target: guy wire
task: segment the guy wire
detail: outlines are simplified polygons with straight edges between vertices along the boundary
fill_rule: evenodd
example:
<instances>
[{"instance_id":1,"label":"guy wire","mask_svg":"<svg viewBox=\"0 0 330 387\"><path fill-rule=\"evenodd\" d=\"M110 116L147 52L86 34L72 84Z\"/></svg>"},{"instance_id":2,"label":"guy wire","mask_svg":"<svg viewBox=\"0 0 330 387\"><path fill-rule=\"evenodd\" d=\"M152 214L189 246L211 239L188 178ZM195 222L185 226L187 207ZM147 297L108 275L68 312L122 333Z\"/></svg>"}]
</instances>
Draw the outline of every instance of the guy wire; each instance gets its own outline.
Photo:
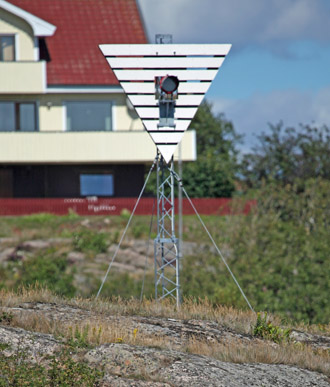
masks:
<instances>
[{"instance_id":1,"label":"guy wire","mask_svg":"<svg viewBox=\"0 0 330 387\"><path fill-rule=\"evenodd\" d=\"M170 173L173 173L174 176L177 180L190 204L198 218L207 234L212 242L221 259L222 260L237 286L252 312L256 313L255 312L249 301L230 268L224 257L213 238L202 219L199 214L191 199L190 198L183 185L182 179L180 178L176 172L169 169Z\"/></svg>"},{"instance_id":2,"label":"guy wire","mask_svg":"<svg viewBox=\"0 0 330 387\"><path fill-rule=\"evenodd\" d=\"M138 205L146 186L150 176L158 160L158 154L157 154L147 176L147 177L143 186L140 193L135 205L133 209L127 224L119 242L116 249L111 261L109 264L107 271L104 277L100 287L96 296L96 300L97 300L109 273L112 265L118 252L125 235L132 219L136 209Z\"/></svg>"},{"instance_id":3,"label":"guy wire","mask_svg":"<svg viewBox=\"0 0 330 387\"><path fill-rule=\"evenodd\" d=\"M140 299L140 303L142 303L143 295L144 291L144 287L146 275L147 262L150 244L151 234L152 229L153 221L155 207L156 197L153 202L152 214L150 223L148 239L147 244L145 262L144 273L141 290Z\"/></svg>"}]
</instances>

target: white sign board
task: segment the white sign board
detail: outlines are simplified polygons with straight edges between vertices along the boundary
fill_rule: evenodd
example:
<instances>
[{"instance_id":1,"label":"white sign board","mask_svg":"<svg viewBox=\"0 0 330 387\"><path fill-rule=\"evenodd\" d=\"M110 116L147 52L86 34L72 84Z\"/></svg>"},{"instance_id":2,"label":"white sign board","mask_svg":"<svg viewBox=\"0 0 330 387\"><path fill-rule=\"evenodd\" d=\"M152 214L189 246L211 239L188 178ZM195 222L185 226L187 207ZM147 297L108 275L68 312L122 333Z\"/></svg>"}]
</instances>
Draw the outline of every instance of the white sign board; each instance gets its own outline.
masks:
<instances>
[{"instance_id":1,"label":"white sign board","mask_svg":"<svg viewBox=\"0 0 330 387\"><path fill-rule=\"evenodd\" d=\"M212 82L230 49L231 44L107 44L99 46L114 73L154 142L167 163L170 161L177 145L181 140L185 131L188 127ZM162 77L167 75L176 76L180 83L178 89L178 96L176 103L174 119L175 127L158 127L159 119L159 106L155 94L155 77Z\"/></svg>"}]
</instances>

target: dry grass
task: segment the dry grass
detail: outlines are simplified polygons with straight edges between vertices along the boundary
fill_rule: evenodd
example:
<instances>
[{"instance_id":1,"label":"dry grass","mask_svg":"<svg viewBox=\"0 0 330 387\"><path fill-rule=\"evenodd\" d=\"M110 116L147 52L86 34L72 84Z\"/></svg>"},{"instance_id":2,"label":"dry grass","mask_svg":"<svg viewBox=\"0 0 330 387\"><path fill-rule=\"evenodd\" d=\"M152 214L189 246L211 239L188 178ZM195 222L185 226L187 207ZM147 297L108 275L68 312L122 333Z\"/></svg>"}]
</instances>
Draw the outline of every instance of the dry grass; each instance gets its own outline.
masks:
<instances>
[{"instance_id":1,"label":"dry grass","mask_svg":"<svg viewBox=\"0 0 330 387\"><path fill-rule=\"evenodd\" d=\"M227 343L207 341L194 338L187 339L180 345L176 344L166 336L148 335L142 333L134 325L127 323L106 321L99 319L82 320L79 324L71 325L67 323L52 321L43 316L32 314L28 316L14 318L12 325L26 329L26 330L52 334L57 337L78 347L88 345L93 346L108 343L126 343L126 344L177 350L194 354L203 355L214 358L221 361L239 363L257 363L294 365L303 368L323 373L330 376L330 356L329 351L321 350L316 350L306 345L289 343L276 344L265 340L256 339L249 342L238 339L234 339Z\"/></svg>"},{"instance_id":2,"label":"dry grass","mask_svg":"<svg viewBox=\"0 0 330 387\"><path fill-rule=\"evenodd\" d=\"M215 358L222 361L237 363L255 363L278 364L283 364L292 365L311 370L323 373L330 376L330 359L329 352L324 350L315 350L308 346L299 343L295 344L290 343L276 344L260 340L247 343L233 342L228 345L221 343L216 345L208 343L192 340L187 347L188 352L204 355Z\"/></svg>"},{"instance_id":3,"label":"dry grass","mask_svg":"<svg viewBox=\"0 0 330 387\"><path fill-rule=\"evenodd\" d=\"M0 305L6 307L10 307L15 306L20 303L27 302L43 302L52 303L52 302L61 304L68 303L63 297L60 297L51 292L46 288L35 286L33 287L23 287L15 291L4 289L0 289Z\"/></svg>"},{"instance_id":4,"label":"dry grass","mask_svg":"<svg viewBox=\"0 0 330 387\"><path fill-rule=\"evenodd\" d=\"M301 344L288 343L276 344L267 340L255 339L242 341L238 338L223 343L201 340L197 338L183 339L181 344L176 343L169 337L144 333L126 319L111 321L104 316L154 316L179 319L198 319L214 321L239 333L251 333L251 327L257 322L254 313L220 306L213 308L207 300L201 300L197 303L187 299L178 311L170 301L159 304L149 300L144 300L142 304L135 300L112 300L78 299L66 300L53 294L45 289L22 289L17 293L4 290L0 290L0 306L5 307L12 307L24 302L36 302L55 303L59 305L68 305L92 311L90 318L83 319L76 324L48 319L44 316L34 313L16 315L10 324L27 330L52 334L78 347L86 345L97 345L105 343L125 343L129 344L179 350L200 355L205 355L223 361L239 363L250 363L285 364L292 365L320 372L330 376L330 351L316 350L309 346ZM271 319L274 324L279 324L281 320L271 315ZM309 330L319 332L315 326L308 326Z\"/></svg>"},{"instance_id":5,"label":"dry grass","mask_svg":"<svg viewBox=\"0 0 330 387\"><path fill-rule=\"evenodd\" d=\"M16 292L4 289L0 290L0 306L15 306L20 303L29 302L36 302L55 303L59 305L71 305L76 307L90 310L97 313L124 316L138 315L139 316L151 316L182 319L185 320L193 319L214 321L239 333L249 334L256 321L256 315L249 310L242 310L220 305L215 307L206 299L200 299L197 301L186 297L178 310L174 303L167 299L160 303L157 303L153 300L144 299L142 303L135 299L122 299L118 297L110 299L80 298L67 299L56 295L45 288L35 286L28 288L21 288ZM326 336L330 336L330 323L326 324L316 324L310 325L302 323L293 323L289 325L283 324L282 320L279 316L268 313L269 318L273 324L306 332Z\"/></svg>"},{"instance_id":6,"label":"dry grass","mask_svg":"<svg viewBox=\"0 0 330 387\"><path fill-rule=\"evenodd\" d=\"M330 323L326 324L306 324L302 322L300 323L298 323L294 324L294 329L301 331L306 332L313 334L316 334L324 336L330 336Z\"/></svg>"},{"instance_id":7,"label":"dry grass","mask_svg":"<svg viewBox=\"0 0 330 387\"><path fill-rule=\"evenodd\" d=\"M196 300L189 298L184 299L180 309L177 309L174 303L167 299L160 303L157 303L153 300L144 299L141 304L138 299L124 299L117 297L111 299L99 298L82 298L78 297L70 299L64 298L53 293L46 288L35 286L31 287L22 287L17 292L4 289L0 289L0 306L14 306L20 303L27 302L36 302L55 303L59 305L70 305L80 308L89 310L96 313L123 316L143 316L147 317L151 316L158 317L174 318L182 320L188 320L192 319L201 320L214 321L238 333L251 334L251 328L256 324L256 314L249 310L242 310L220 305L215 307L206 299L199 299L196 303ZM286 325L282 323L282 319L276 315L268 313L269 318L273 324L305 332L326 336L330 336L330 323L326 324L316 324L310 325L302 323Z\"/></svg>"},{"instance_id":8,"label":"dry grass","mask_svg":"<svg viewBox=\"0 0 330 387\"><path fill-rule=\"evenodd\" d=\"M81 308L90 310L96 313L123 316L133 316L131 315L162 317L186 320L194 319L203 320L214 321L239 333L251 333L251 326L255 325L256 316L253 312L236 309L219 305L215 307L206 299L201 299L197 302L192 299L186 298L178 310L174 303L167 299L160 303L157 303L153 300L144 299L142 303L135 299L124 300L118 297L112 299L76 298L69 300L55 295L45 288L33 287L35 288L22 288L17 292L9 291L4 289L0 290L0 305L6 307L11 307L26 302L36 302L55 303L59 305L70 305ZM276 316L272 316L272 321L279 324L280 320Z\"/></svg>"},{"instance_id":9,"label":"dry grass","mask_svg":"<svg viewBox=\"0 0 330 387\"><path fill-rule=\"evenodd\" d=\"M31 313L27 315L15 315L10 325L34 332L39 332L53 335L65 343L70 343L74 346L93 346L108 343L122 343L145 346L173 349L167 337L151 335L141 335L138 328L126 322L105 320L100 317L96 318L92 317L88 320L85 319L78 323L74 324L62 321L50 320L45 316L35 313Z\"/></svg>"}]
</instances>

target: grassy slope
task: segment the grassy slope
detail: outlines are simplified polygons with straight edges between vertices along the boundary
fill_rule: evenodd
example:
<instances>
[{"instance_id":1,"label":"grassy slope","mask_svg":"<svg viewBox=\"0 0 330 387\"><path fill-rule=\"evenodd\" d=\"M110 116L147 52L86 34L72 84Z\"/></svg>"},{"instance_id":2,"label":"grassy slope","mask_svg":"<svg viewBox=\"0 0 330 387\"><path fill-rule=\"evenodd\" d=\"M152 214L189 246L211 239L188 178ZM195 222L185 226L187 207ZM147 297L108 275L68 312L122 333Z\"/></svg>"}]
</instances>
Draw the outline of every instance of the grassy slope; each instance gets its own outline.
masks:
<instances>
[{"instance_id":1,"label":"grassy slope","mask_svg":"<svg viewBox=\"0 0 330 387\"><path fill-rule=\"evenodd\" d=\"M279 328L280 319L273 315L268 316L267 322L281 334L277 336L269 333L265 327L259 324L259 334L257 339L255 328L258 320L254 313L221 306L213 307L208 301L202 300L195 302L191 300L185 300L180 310L176 310L175 306L169 302L161 304L146 300L141 304L135 300L110 299L85 299L81 298L67 299L57 296L46 290L40 289L22 289L17 293L4 290L0 291L0 316L7 316L0 323L23 328L27 330L53 334L57 337L64 338L69 348L82 349L99 345L104 343L121 342L133 345L138 345L168 349L173 346L166 334L163 338L159 333L142 335L128 317L139 316L154 318L158 317L166 320L170 318L179 321L200 320L200 331L204 330L202 321L212 322L225 329L229 329L231 333L230 342L226 339L211 341L198 335L192 337L187 341L182 342L176 349L185 352L203 355L220 360L238 363L249 363L288 364L324 373L330 375L330 363L329 350L314 347L289 339L284 335L285 329L295 329L294 325ZM48 304L53 309L55 314L24 314L22 309L15 315L15 309L24 303L38 303ZM76 312L81 313L81 318L73 324L71 319ZM112 320L113 316L125 316L125 318ZM68 315L64 316L64 306L68 307ZM61 316L56 316L56 308L61 311ZM318 327L309 327L309 331L316 331ZM328 325L326 331L330 336L330 326ZM299 326L303 329L308 327Z\"/></svg>"},{"instance_id":2,"label":"grassy slope","mask_svg":"<svg viewBox=\"0 0 330 387\"><path fill-rule=\"evenodd\" d=\"M328 236L329 217L328 185L318 184L317 189L313 186L299 196L290 188L278 192L271 188L260 195L258 211L247 216L218 217L214 216L204 217L205 222L215 240L222 250L230 266L255 309L274 311L287 320L303 321L326 325L330 319L330 306L328 299L330 288L330 240ZM128 214L115 217L79 217L73 213L62 217L45 214L24 217L0 218L0 237L14 238L15 251L9 261L0 267L0 287L16 287L20 284L28 285L36 281L52 287L57 292L70 296L80 294L86 296L95 294L115 248L128 220ZM206 234L194 216L185 216L184 221L184 241L191 242L190 257L187 253L183 260L181 279L183 294L197 298L207 296L214 305L220 304L245 308L246 304L224 266L214 252ZM139 297L145 260L142 252L138 256L133 254L132 241L139 239L145 247L144 241L149 240L150 216L135 216L116 261L102 294L106 296L115 295ZM22 248L23 241L58 237L66 239L67 244L37 251L29 251L29 247ZM150 257L145 291L145 295L153 295L152 262ZM71 260L73 250L83 254ZM155 235L155 220L151 232L151 240ZM148 251L152 257L152 245Z\"/></svg>"}]
</instances>

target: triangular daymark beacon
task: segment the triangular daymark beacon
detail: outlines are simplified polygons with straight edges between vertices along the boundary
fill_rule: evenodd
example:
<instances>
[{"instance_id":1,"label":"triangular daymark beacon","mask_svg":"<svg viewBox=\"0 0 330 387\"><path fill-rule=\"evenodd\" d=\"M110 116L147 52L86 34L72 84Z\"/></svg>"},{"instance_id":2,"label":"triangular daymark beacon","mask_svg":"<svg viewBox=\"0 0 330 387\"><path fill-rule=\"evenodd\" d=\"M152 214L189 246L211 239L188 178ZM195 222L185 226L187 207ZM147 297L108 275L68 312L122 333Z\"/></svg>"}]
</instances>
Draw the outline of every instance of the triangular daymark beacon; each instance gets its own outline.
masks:
<instances>
[{"instance_id":1,"label":"triangular daymark beacon","mask_svg":"<svg viewBox=\"0 0 330 387\"><path fill-rule=\"evenodd\" d=\"M167 163L171 160L177 145L181 140L216 75L231 47L231 44L104 44L99 46L124 91L131 102L149 134ZM174 121L174 127L158 127L160 117L158 101L155 95L155 79L167 75L175 76L179 79L178 93L175 106Z\"/></svg>"}]
</instances>

